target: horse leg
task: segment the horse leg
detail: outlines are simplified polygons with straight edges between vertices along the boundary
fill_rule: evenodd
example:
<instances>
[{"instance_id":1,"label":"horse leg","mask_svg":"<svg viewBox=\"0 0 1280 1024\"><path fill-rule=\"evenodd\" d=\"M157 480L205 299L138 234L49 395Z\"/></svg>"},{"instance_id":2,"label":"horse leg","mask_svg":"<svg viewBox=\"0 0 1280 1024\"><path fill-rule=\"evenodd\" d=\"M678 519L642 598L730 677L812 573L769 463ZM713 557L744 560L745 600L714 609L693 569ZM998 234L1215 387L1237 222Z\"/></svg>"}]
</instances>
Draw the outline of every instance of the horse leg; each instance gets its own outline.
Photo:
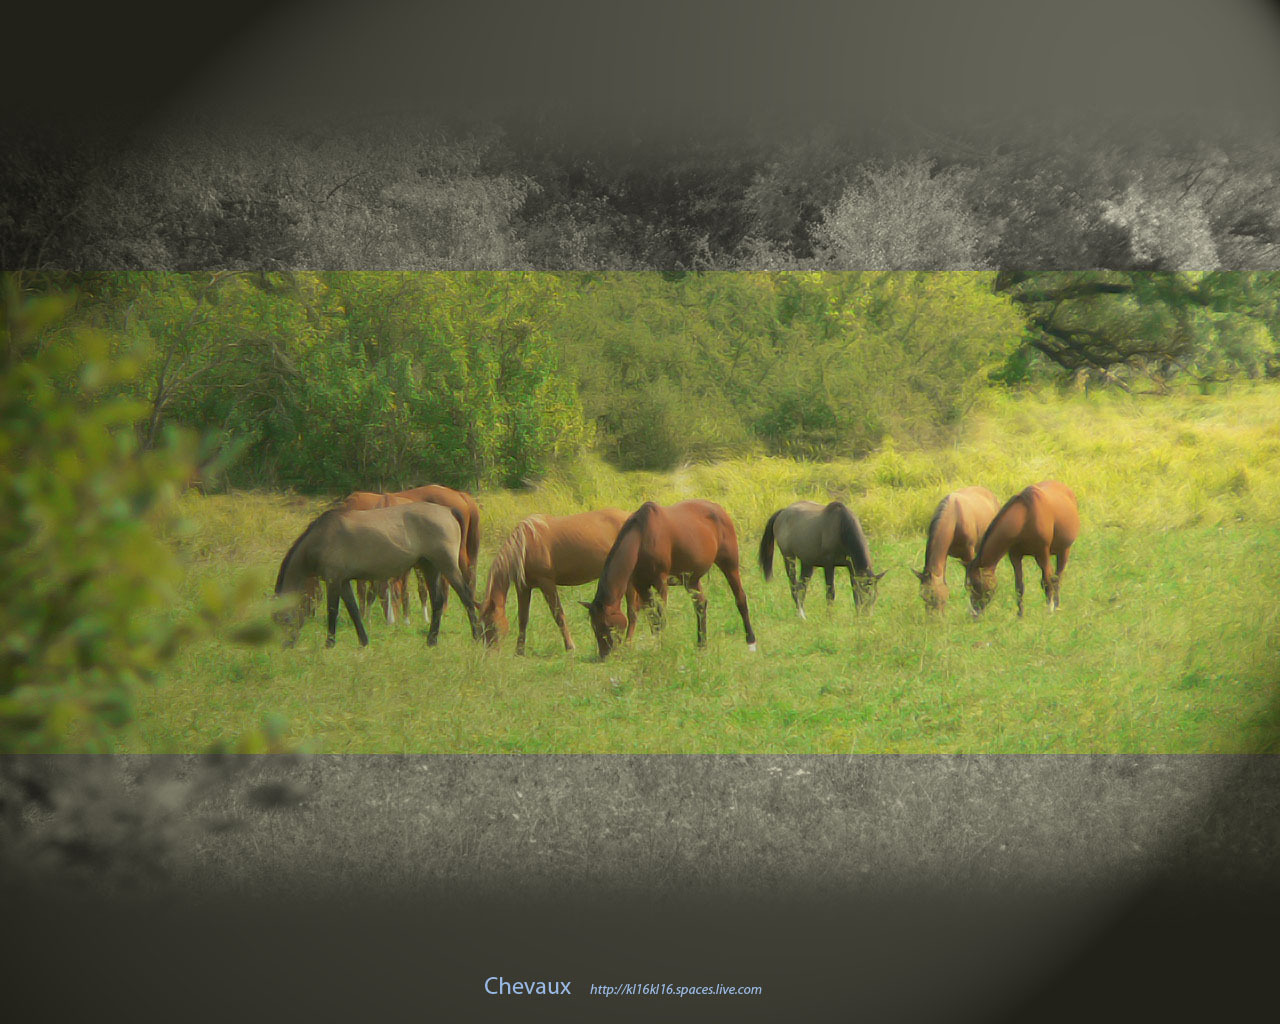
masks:
<instances>
[{"instance_id":1,"label":"horse leg","mask_svg":"<svg viewBox=\"0 0 1280 1024\"><path fill-rule=\"evenodd\" d=\"M1056 557L1056 571L1052 581L1053 586L1052 601L1052 607L1055 611L1059 606L1060 600L1060 584L1062 575L1068 561L1070 552L1069 547L1060 552Z\"/></svg>"},{"instance_id":2,"label":"horse leg","mask_svg":"<svg viewBox=\"0 0 1280 1024\"><path fill-rule=\"evenodd\" d=\"M361 647L367 647L370 642L360 614L359 606L349 580L344 582L341 591L341 599L354 623ZM336 625L336 614L333 618Z\"/></svg>"},{"instance_id":3,"label":"horse leg","mask_svg":"<svg viewBox=\"0 0 1280 1024\"><path fill-rule=\"evenodd\" d=\"M518 616L518 636L516 650L517 655L524 655L525 649L526 633L530 610L531 590L526 586L517 586Z\"/></svg>"},{"instance_id":4,"label":"horse leg","mask_svg":"<svg viewBox=\"0 0 1280 1024\"><path fill-rule=\"evenodd\" d=\"M1050 554L1047 549L1035 556L1041 571L1041 578L1042 588L1045 594L1049 611L1053 612L1056 608L1055 596L1056 584L1056 578L1050 573Z\"/></svg>"},{"instance_id":5,"label":"horse leg","mask_svg":"<svg viewBox=\"0 0 1280 1024\"><path fill-rule=\"evenodd\" d=\"M409 588L410 572L406 572L399 581L400 617L402 622L408 623L410 598L409 597Z\"/></svg>"},{"instance_id":6,"label":"horse leg","mask_svg":"<svg viewBox=\"0 0 1280 1024\"><path fill-rule=\"evenodd\" d=\"M639 596L634 587L628 585L626 590L627 618L628 623L626 637L629 642L632 638L635 630L640 603Z\"/></svg>"},{"instance_id":7,"label":"horse leg","mask_svg":"<svg viewBox=\"0 0 1280 1024\"><path fill-rule=\"evenodd\" d=\"M823 566L826 586L826 591L827 605L829 610L834 603L835 597L835 590L834 586L835 578L835 565Z\"/></svg>"},{"instance_id":8,"label":"horse leg","mask_svg":"<svg viewBox=\"0 0 1280 1024\"><path fill-rule=\"evenodd\" d=\"M748 649L754 652L756 648L756 638L750 621L748 603L741 581L739 569L735 566L722 566L721 570L724 575L734 597L735 603L743 622Z\"/></svg>"},{"instance_id":9,"label":"horse leg","mask_svg":"<svg viewBox=\"0 0 1280 1024\"><path fill-rule=\"evenodd\" d=\"M794 558L784 555L783 561L790 583L791 595L796 606L798 614L801 619L805 618L803 607L803 596L797 578Z\"/></svg>"},{"instance_id":10,"label":"horse leg","mask_svg":"<svg viewBox=\"0 0 1280 1024\"><path fill-rule=\"evenodd\" d=\"M439 574L428 574L429 588L430 618L427 640L429 646L437 645L441 618L443 613L445 584Z\"/></svg>"},{"instance_id":11,"label":"horse leg","mask_svg":"<svg viewBox=\"0 0 1280 1024\"><path fill-rule=\"evenodd\" d=\"M339 609L339 593L340 589L335 583L326 583L327 618L327 631L326 648L334 647L336 640L336 632Z\"/></svg>"},{"instance_id":12,"label":"horse leg","mask_svg":"<svg viewBox=\"0 0 1280 1024\"><path fill-rule=\"evenodd\" d=\"M654 602L653 588L647 586L642 593L641 602L641 607L646 610L646 617L648 618L652 634L660 635L665 625L665 598L662 604Z\"/></svg>"},{"instance_id":13,"label":"horse leg","mask_svg":"<svg viewBox=\"0 0 1280 1024\"><path fill-rule=\"evenodd\" d=\"M482 631L479 619L477 615L473 589L467 579L457 567L451 567L440 573L458 595L464 606L470 623L473 641L478 641L482 639ZM441 586L441 591L446 595L445 587ZM442 611L445 601L442 597L441 604Z\"/></svg>"},{"instance_id":14,"label":"horse leg","mask_svg":"<svg viewBox=\"0 0 1280 1024\"><path fill-rule=\"evenodd\" d=\"M427 575L421 567L415 567L414 571L417 581L417 588L424 619L424 623L429 621L430 587Z\"/></svg>"},{"instance_id":15,"label":"horse leg","mask_svg":"<svg viewBox=\"0 0 1280 1024\"><path fill-rule=\"evenodd\" d=\"M1024 597L1024 584L1022 556L1015 557L1010 554L1010 560L1013 567L1014 575L1017 604L1017 614L1020 619L1023 615Z\"/></svg>"},{"instance_id":16,"label":"horse leg","mask_svg":"<svg viewBox=\"0 0 1280 1024\"><path fill-rule=\"evenodd\" d=\"M685 580L684 586L692 598L695 610L697 647L705 647L707 642L707 599L701 588L700 579L692 575Z\"/></svg>"},{"instance_id":17,"label":"horse leg","mask_svg":"<svg viewBox=\"0 0 1280 1024\"><path fill-rule=\"evenodd\" d=\"M805 598L809 582L814 570L814 566L801 562L798 585L796 589L796 601L799 614L802 619L806 618L804 607Z\"/></svg>"},{"instance_id":18,"label":"horse leg","mask_svg":"<svg viewBox=\"0 0 1280 1024\"><path fill-rule=\"evenodd\" d=\"M575 651L575 646L570 635L566 619L558 594L557 587L553 583L544 585L540 588L548 604L554 619L562 634L566 651Z\"/></svg>"}]
</instances>

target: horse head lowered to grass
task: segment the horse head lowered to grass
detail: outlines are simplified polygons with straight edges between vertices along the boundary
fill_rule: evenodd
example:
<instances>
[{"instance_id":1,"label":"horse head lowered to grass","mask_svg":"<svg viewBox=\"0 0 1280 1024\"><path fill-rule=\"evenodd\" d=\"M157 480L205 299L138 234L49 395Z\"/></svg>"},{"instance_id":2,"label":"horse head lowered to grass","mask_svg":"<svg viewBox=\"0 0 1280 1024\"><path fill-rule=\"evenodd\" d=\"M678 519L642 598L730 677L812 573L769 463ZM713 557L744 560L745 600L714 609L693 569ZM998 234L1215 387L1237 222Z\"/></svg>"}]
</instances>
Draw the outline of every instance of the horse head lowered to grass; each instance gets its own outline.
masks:
<instances>
[{"instance_id":1,"label":"horse head lowered to grass","mask_svg":"<svg viewBox=\"0 0 1280 1024\"><path fill-rule=\"evenodd\" d=\"M926 533L925 565L922 571L914 571L921 584L921 596L929 610L939 612L945 609L949 594L945 578L948 558L957 558L964 567L974 558L981 539L999 507L995 494L983 486L972 486L952 492L943 498L936 509Z\"/></svg>"},{"instance_id":2,"label":"horse head lowered to grass","mask_svg":"<svg viewBox=\"0 0 1280 1024\"><path fill-rule=\"evenodd\" d=\"M461 516L454 510L426 502L412 502L391 507L362 510L330 509L313 521L291 546L281 563L275 587L276 595L304 593L310 578L317 577L327 585L328 647L335 643L339 601L347 608L362 647L369 641L351 583L360 579L385 580L401 578L413 568L429 572L434 581L433 612L427 643L436 644L445 580L460 596L471 623L472 637L480 638L473 591L459 565L463 534ZM298 615L286 615L295 637L301 623Z\"/></svg>"},{"instance_id":3,"label":"horse head lowered to grass","mask_svg":"<svg viewBox=\"0 0 1280 1024\"><path fill-rule=\"evenodd\" d=\"M813 501L798 501L774 513L766 524L759 548L758 557L766 582L772 577L774 543L782 554L791 587L791 593L800 618L805 618L804 600L809 580L816 566L824 569L828 604L834 601L835 570L840 567L848 568L856 608L869 610L875 604L878 583L887 570L874 574L868 544L856 516L842 502L834 501L824 506ZM796 562L800 564L800 575L796 573Z\"/></svg>"},{"instance_id":4,"label":"horse head lowered to grass","mask_svg":"<svg viewBox=\"0 0 1280 1024\"><path fill-rule=\"evenodd\" d=\"M713 565L722 571L735 598L750 651L756 650L756 638L750 622L747 599L740 580L738 541L729 513L713 501L689 500L665 507L647 501L624 522L602 568L594 600L582 603L588 612L601 659L607 657L615 645L615 635L628 624L619 607L628 588L634 588L641 607L649 606L654 589L665 607L669 578L676 577L692 596L697 618L697 644L705 647L707 635L706 613L707 599L701 589L700 581Z\"/></svg>"},{"instance_id":5,"label":"horse head lowered to grass","mask_svg":"<svg viewBox=\"0 0 1280 1024\"><path fill-rule=\"evenodd\" d=\"M996 586L996 568L1001 558L1007 555L1013 567L1019 617L1023 616L1023 583L1022 560L1027 555L1034 557L1041 571L1041 582L1051 613L1059 606L1060 580L1068 561L1071 547L1079 533L1080 523L1075 495L1068 487L1056 481L1049 480L1028 487L1008 500L992 520L984 534L975 554L966 567L966 583L974 616L979 616L992 599ZM1049 565L1051 555L1056 557L1056 571L1050 574Z\"/></svg>"}]
</instances>

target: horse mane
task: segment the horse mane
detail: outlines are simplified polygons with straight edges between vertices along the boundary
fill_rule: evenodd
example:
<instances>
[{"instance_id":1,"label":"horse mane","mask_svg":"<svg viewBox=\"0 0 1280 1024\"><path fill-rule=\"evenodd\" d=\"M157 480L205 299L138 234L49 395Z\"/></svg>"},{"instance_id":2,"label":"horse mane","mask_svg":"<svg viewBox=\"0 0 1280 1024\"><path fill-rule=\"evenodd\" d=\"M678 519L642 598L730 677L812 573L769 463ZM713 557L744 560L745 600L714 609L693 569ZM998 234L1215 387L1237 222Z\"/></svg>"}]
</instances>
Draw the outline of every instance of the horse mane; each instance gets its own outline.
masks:
<instances>
[{"instance_id":1,"label":"horse mane","mask_svg":"<svg viewBox=\"0 0 1280 1024\"><path fill-rule=\"evenodd\" d=\"M1025 491L1021 491L1009 498L992 519L979 542L974 557L975 563L981 559L985 546L986 541L993 531L997 524L1014 504L1023 500Z\"/></svg>"},{"instance_id":2,"label":"horse mane","mask_svg":"<svg viewBox=\"0 0 1280 1024\"><path fill-rule=\"evenodd\" d=\"M848 507L841 502L833 501L827 508L835 508L840 525L840 534L842 542L851 553L857 570L864 573L871 571L871 558L868 545L857 518Z\"/></svg>"},{"instance_id":3,"label":"horse mane","mask_svg":"<svg viewBox=\"0 0 1280 1024\"><path fill-rule=\"evenodd\" d=\"M546 516L536 513L520 521L502 545L491 563L486 589L486 601L493 596L495 590L506 591L513 582L522 590L526 584L525 565L529 539L535 530L546 525Z\"/></svg>"},{"instance_id":4,"label":"horse mane","mask_svg":"<svg viewBox=\"0 0 1280 1024\"><path fill-rule=\"evenodd\" d=\"M947 507L951 501L952 496L948 493L939 503L928 526L925 556L925 572L928 572L935 541L935 531Z\"/></svg>"},{"instance_id":5,"label":"horse mane","mask_svg":"<svg viewBox=\"0 0 1280 1024\"><path fill-rule=\"evenodd\" d=\"M310 523L292 544L284 556L278 572L274 594L280 594L286 572L300 545L322 522L326 522L336 515L342 513L342 506L334 505L323 512Z\"/></svg>"}]
</instances>

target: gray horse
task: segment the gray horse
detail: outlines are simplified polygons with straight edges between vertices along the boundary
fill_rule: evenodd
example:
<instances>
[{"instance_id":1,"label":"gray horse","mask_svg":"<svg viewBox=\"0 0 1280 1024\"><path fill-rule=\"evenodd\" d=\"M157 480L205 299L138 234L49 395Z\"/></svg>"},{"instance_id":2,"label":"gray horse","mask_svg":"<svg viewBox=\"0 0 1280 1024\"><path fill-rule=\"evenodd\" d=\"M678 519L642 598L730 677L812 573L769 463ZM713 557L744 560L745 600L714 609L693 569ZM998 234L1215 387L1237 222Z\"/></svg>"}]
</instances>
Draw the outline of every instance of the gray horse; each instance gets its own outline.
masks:
<instances>
[{"instance_id":1,"label":"gray horse","mask_svg":"<svg viewBox=\"0 0 1280 1024\"><path fill-rule=\"evenodd\" d=\"M459 511L423 500L392 507L357 510L332 509L315 519L291 546L280 566L275 589L276 595L304 592L309 578L320 578L327 586L328 616L328 647L335 643L339 598L354 623L361 647L369 642L351 584L352 579L399 579L416 567L433 580L432 613L427 644L436 644L446 581L458 594L470 619L473 639L479 639L479 626L472 587L460 565L465 523ZM278 620L293 627L289 642L296 638L301 616L285 613Z\"/></svg>"},{"instance_id":2,"label":"gray horse","mask_svg":"<svg viewBox=\"0 0 1280 1024\"><path fill-rule=\"evenodd\" d=\"M848 567L856 607L870 609L875 603L878 582L886 573L874 574L867 542L857 518L843 503L836 501L825 506L809 501L799 501L773 514L767 522L759 549L759 562L767 582L772 576L773 549L775 543L782 554L799 616L805 619L804 602L807 585L815 567L821 566L824 570L829 604L835 600L834 581L836 567ZM795 561L800 562L800 573L797 579Z\"/></svg>"}]
</instances>

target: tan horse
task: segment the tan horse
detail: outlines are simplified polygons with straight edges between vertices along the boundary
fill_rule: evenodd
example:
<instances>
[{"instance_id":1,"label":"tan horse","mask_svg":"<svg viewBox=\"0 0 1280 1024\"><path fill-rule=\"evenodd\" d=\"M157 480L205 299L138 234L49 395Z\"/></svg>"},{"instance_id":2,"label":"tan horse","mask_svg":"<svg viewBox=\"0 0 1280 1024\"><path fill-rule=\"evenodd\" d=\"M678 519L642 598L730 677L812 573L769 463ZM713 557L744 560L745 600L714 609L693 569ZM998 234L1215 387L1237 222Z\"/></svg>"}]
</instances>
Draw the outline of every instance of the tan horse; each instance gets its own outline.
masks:
<instances>
[{"instance_id":1,"label":"tan horse","mask_svg":"<svg viewBox=\"0 0 1280 1024\"><path fill-rule=\"evenodd\" d=\"M463 520L463 549L461 564L464 573L474 593L476 588L480 539L480 513L479 506L472 494L435 484L429 484L394 493L393 496L411 501L426 501L459 511ZM418 592L425 620L428 613L428 604L432 595L442 595L441 613L447 603L448 590L439 586L429 575L418 572ZM404 599L406 612L408 599L407 592ZM435 615L436 610L433 605L431 615Z\"/></svg>"},{"instance_id":2,"label":"tan horse","mask_svg":"<svg viewBox=\"0 0 1280 1024\"><path fill-rule=\"evenodd\" d=\"M928 609L938 612L945 610L949 594L945 578L948 557L957 558L965 567L974 557L982 537L1000 507L993 492L982 486L972 486L949 493L939 504L928 527L923 571L914 571L921 584L921 596Z\"/></svg>"},{"instance_id":3,"label":"tan horse","mask_svg":"<svg viewBox=\"0 0 1280 1024\"><path fill-rule=\"evenodd\" d=\"M335 643L339 598L350 614L362 647L369 642L350 581L361 579L387 580L403 577L410 569L421 568L444 580L459 593L470 618L473 638L480 638L473 592L458 563L462 546L462 522L458 512L425 502L412 502L391 507L363 510L330 509L313 521L288 550L281 564L274 591L278 595L305 592L309 578L318 577L327 585L328 647ZM427 643L434 644L438 638L439 611L432 618ZM287 614L279 617L300 628L302 618Z\"/></svg>"},{"instance_id":4,"label":"tan horse","mask_svg":"<svg viewBox=\"0 0 1280 1024\"><path fill-rule=\"evenodd\" d=\"M677 577L693 598L697 620L697 645L706 646L706 599L699 581L713 565L720 569L733 592L750 650L756 650L756 638L750 622L747 599L740 580L738 540L731 518L719 504L703 500L689 500L665 507L647 501L625 521L605 561L594 600L580 603L587 609L602 660L614 648L614 633L627 624L619 606L628 587L635 588L641 608L649 605L654 588L665 607L669 577Z\"/></svg>"},{"instance_id":5,"label":"tan horse","mask_svg":"<svg viewBox=\"0 0 1280 1024\"><path fill-rule=\"evenodd\" d=\"M361 491L351 492L340 506L347 509L385 507L410 502L425 501L459 511L463 524L463 549L460 561L463 572L474 592L476 586L478 555L480 540L480 518L479 505L471 494L439 485L431 484L387 494ZM448 591L429 572L417 570L418 592L425 620L435 615L437 610L431 603L434 595L442 602L439 610L442 614L447 603ZM393 581L389 584L390 588L398 591L402 617L407 619L409 603L408 577L398 584ZM361 597L362 608L367 608L367 592L362 590ZM380 594L388 588L380 583L375 587ZM384 607L391 608L384 596Z\"/></svg>"},{"instance_id":6,"label":"tan horse","mask_svg":"<svg viewBox=\"0 0 1280 1024\"><path fill-rule=\"evenodd\" d=\"M1028 487L1007 501L993 519L983 536L975 556L966 567L966 582L974 616L979 615L991 601L996 585L996 568L1001 558L1007 554L1013 567L1019 617L1023 614L1023 584L1022 559L1028 555L1034 557L1041 570L1041 582L1051 612L1058 608L1060 580L1068 560L1070 549L1078 535L1080 525L1076 498L1071 490L1059 482L1050 480ZM1056 556L1056 571L1051 574L1049 570L1050 556Z\"/></svg>"},{"instance_id":7,"label":"tan horse","mask_svg":"<svg viewBox=\"0 0 1280 1024\"><path fill-rule=\"evenodd\" d=\"M375 598L381 603L388 624L396 623L396 608L399 607L401 621L408 621L408 573L403 577L393 580L357 580L355 588L362 616L367 618L370 605ZM337 507L344 511L350 511L390 507L410 503L412 500L378 492L356 491L346 496Z\"/></svg>"},{"instance_id":8,"label":"tan horse","mask_svg":"<svg viewBox=\"0 0 1280 1024\"><path fill-rule=\"evenodd\" d=\"M509 589L514 582L517 594L519 631L516 652L524 654L531 595L534 588L541 591L562 634L566 651L575 649L557 591L558 586L577 586L598 580L608 554L627 515L623 510L611 508L559 517L533 515L519 522L495 557L490 569L486 596L480 611L486 643L493 644L509 630L505 609ZM627 638L634 633L638 601L633 588L627 587Z\"/></svg>"}]
</instances>

